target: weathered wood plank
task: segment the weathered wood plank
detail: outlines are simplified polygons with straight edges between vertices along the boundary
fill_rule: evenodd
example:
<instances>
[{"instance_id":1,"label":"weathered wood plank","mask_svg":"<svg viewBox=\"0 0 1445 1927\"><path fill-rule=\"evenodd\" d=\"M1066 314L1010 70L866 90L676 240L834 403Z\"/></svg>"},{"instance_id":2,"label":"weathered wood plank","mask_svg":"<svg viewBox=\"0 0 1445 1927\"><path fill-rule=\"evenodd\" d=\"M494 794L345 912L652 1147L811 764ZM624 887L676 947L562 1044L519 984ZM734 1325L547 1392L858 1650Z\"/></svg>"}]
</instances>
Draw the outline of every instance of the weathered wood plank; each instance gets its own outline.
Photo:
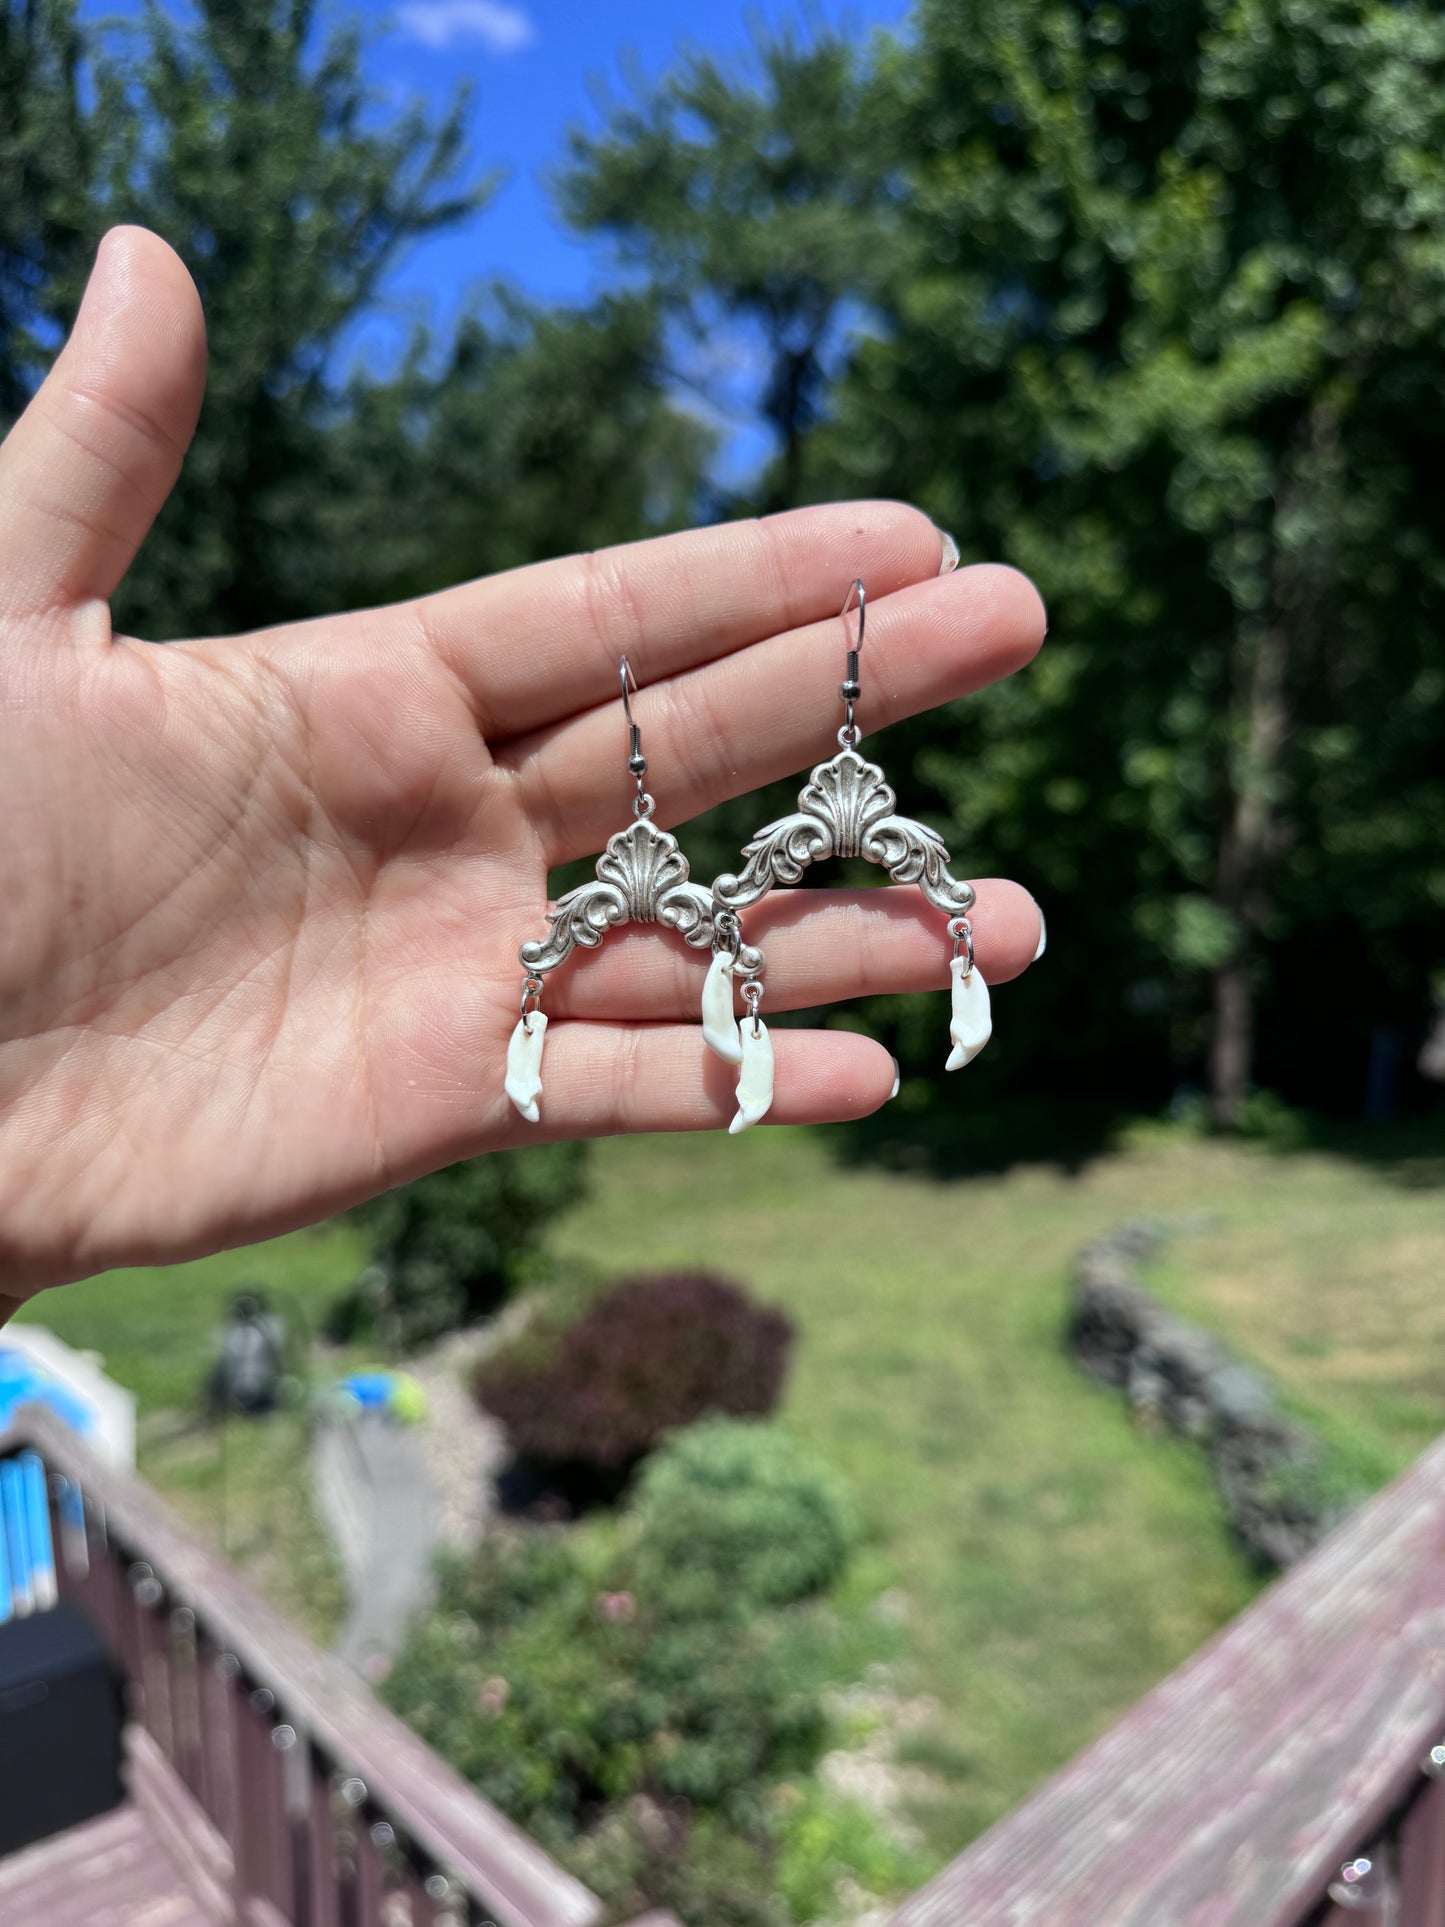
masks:
<instances>
[{"instance_id":1,"label":"weathered wood plank","mask_svg":"<svg viewBox=\"0 0 1445 1927\"><path fill-rule=\"evenodd\" d=\"M1391 1810L1417 1785L1422 1757L1445 1732L1445 1444L1443 1439L1099 1740L894 1913L891 1927L1301 1927L1343 1861L1366 1847Z\"/></svg>"},{"instance_id":2,"label":"weathered wood plank","mask_svg":"<svg viewBox=\"0 0 1445 1927\"><path fill-rule=\"evenodd\" d=\"M130 1560L146 1560L163 1585L168 1605L190 1606L215 1649L235 1653L247 1677L273 1690L281 1715L330 1760L364 1782L369 1805L382 1811L421 1853L462 1880L502 1927L593 1927L603 1912L597 1897L549 1858L537 1844L485 1801L372 1695L360 1678L333 1656L323 1653L187 1529L151 1488L118 1468L103 1464L49 1412L28 1406L0 1436L0 1455L33 1445L51 1471L62 1473L104 1510L107 1537ZM134 1638L134 1625L126 1625L122 1637Z\"/></svg>"},{"instance_id":3,"label":"weathered wood plank","mask_svg":"<svg viewBox=\"0 0 1445 1927\"><path fill-rule=\"evenodd\" d=\"M1445 1927L1445 1783L1431 1779L1403 1822L1400 1838L1400 1918L1405 1927Z\"/></svg>"},{"instance_id":4,"label":"weathered wood plank","mask_svg":"<svg viewBox=\"0 0 1445 1927\"><path fill-rule=\"evenodd\" d=\"M11 1927L135 1927L220 1927L220 1917L207 1910L192 1892L183 1873L141 1809L130 1804L0 1860L0 1918Z\"/></svg>"},{"instance_id":5,"label":"weathered wood plank","mask_svg":"<svg viewBox=\"0 0 1445 1927\"><path fill-rule=\"evenodd\" d=\"M219 1920L229 1920L233 1912L234 1866L231 1850L146 1729L133 1724L127 1728L125 1778L132 1802L187 1876L188 1885L207 1913Z\"/></svg>"}]
</instances>

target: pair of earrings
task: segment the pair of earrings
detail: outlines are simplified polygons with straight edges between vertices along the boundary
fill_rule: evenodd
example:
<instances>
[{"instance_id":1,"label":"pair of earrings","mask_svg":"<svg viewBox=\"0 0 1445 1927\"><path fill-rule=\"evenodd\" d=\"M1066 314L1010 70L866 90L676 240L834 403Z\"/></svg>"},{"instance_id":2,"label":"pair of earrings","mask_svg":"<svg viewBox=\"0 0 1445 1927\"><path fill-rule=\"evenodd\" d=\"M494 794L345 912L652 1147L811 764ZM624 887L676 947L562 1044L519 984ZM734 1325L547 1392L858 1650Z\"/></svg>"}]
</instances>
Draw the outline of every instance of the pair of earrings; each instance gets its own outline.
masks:
<instances>
[{"instance_id":1,"label":"pair of earrings","mask_svg":"<svg viewBox=\"0 0 1445 1927\"><path fill-rule=\"evenodd\" d=\"M836 756L815 766L799 795L797 811L764 827L744 849L742 871L717 877L710 892L690 880L688 863L674 836L651 823L656 803L645 787L646 763L629 697L637 686L624 655L620 663L621 692L629 742L628 769L636 781L632 824L609 839L593 880L567 893L549 914L549 936L522 945L521 1016L509 1042L505 1089L525 1119L538 1122L546 1015L540 1008L545 976L579 947L596 948L610 929L632 922L654 922L677 932L694 948L710 947L713 955L702 992L702 1032L708 1047L739 1070L734 1134L764 1117L773 1100L774 1051L758 1010L763 998L764 955L744 940L742 915L777 883L796 885L809 865L829 857L862 857L884 868L895 883L914 884L945 917L952 946L949 1071L963 1067L979 1054L991 1035L989 995L975 961L969 912L976 898L972 887L951 877L947 847L935 832L895 812L896 798L880 767L859 756L855 706L861 695L859 668L866 622L866 591L855 579L843 604L842 620L857 606L857 634L848 641L845 678L838 689L845 713ZM734 1015L734 993L739 991L747 1010L741 1022Z\"/></svg>"}]
</instances>

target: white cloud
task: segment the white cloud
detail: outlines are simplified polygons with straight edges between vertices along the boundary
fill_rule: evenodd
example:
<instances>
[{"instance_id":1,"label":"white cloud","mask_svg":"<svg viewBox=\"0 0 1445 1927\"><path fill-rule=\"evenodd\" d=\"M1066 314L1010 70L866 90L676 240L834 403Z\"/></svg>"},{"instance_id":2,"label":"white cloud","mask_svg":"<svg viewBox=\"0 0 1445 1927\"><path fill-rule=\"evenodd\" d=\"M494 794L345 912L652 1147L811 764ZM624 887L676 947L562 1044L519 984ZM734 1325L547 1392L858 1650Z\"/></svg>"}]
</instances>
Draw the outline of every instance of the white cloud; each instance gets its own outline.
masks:
<instances>
[{"instance_id":1,"label":"white cloud","mask_svg":"<svg viewBox=\"0 0 1445 1927\"><path fill-rule=\"evenodd\" d=\"M478 41L497 54L512 53L530 44L537 35L532 17L521 7L504 0L404 0L394 15L398 31L430 48L442 51L462 41Z\"/></svg>"}]
</instances>

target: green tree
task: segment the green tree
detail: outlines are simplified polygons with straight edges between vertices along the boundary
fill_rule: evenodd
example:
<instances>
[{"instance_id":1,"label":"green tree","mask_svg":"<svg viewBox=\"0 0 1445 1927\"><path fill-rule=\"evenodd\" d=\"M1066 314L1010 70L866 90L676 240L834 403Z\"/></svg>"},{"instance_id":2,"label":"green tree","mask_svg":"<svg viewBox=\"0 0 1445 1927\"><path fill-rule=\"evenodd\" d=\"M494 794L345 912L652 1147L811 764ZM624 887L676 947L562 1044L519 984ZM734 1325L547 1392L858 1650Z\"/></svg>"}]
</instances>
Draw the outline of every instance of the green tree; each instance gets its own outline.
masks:
<instances>
[{"instance_id":1,"label":"green tree","mask_svg":"<svg viewBox=\"0 0 1445 1927\"><path fill-rule=\"evenodd\" d=\"M333 1316L335 1329L346 1334L370 1325L403 1346L417 1345L492 1311L523 1274L551 1219L581 1193L586 1146L566 1142L488 1156L459 1163L360 1206L354 1215L370 1235L373 1271Z\"/></svg>"},{"instance_id":2,"label":"green tree","mask_svg":"<svg viewBox=\"0 0 1445 1927\"><path fill-rule=\"evenodd\" d=\"M465 317L445 351L420 336L392 379L352 381L324 445L325 479L318 483L322 541L351 571L343 599L350 603L393 599L474 575L681 526L690 519L712 441L700 422L670 405L661 372L656 311L644 298L618 297L581 310L539 308L503 286ZM356 475L373 478L358 489Z\"/></svg>"},{"instance_id":3,"label":"green tree","mask_svg":"<svg viewBox=\"0 0 1445 1927\"><path fill-rule=\"evenodd\" d=\"M0 7L0 432L19 414L44 364L53 338L72 301L92 227L86 192L92 169L91 141L79 89L82 47L73 0L4 0Z\"/></svg>"},{"instance_id":4,"label":"green tree","mask_svg":"<svg viewBox=\"0 0 1445 1927\"><path fill-rule=\"evenodd\" d=\"M1340 1031L1423 1007L1439 888L1441 681L1442 500L1433 469L1445 418L1440 383L1445 292L1445 25L1431 8L1246 0L1154 9L1000 0L965 10L924 0L916 48L893 71L914 169L910 207L920 251L841 397L837 446L891 423L915 489L979 551L1001 549L1033 570L1050 596L1066 647L996 730L991 840L1014 791L1041 862L1078 825L1077 885L1102 890L1080 920L1091 959L1105 961L1121 910L1144 945L1135 984L1184 979L1186 1018L1200 973L1212 979L1208 1074L1219 1121L1238 1123L1252 1082L1256 995L1303 1062L1310 1025ZM934 753L926 765L967 823L971 779L961 759Z\"/></svg>"},{"instance_id":5,"label":"green tree","mask_svg":"<svg viewBox=\"0 0 1445 1927\"><path fill-rule=\"evenodd\" d=\"M1257 1070L1304 1100L1358 1097L1371 1029L1418 1023L1438 950L1445 662L1439 625L1445 506L1438 483L1445 258L1445 26L1435 9L1335 0L1202 0L1167 8L1043 0L921 0L906 38L876 42L868 67L821 79L808 125L869 130L820 148L813 171L735 191L738 130L768 126L772 81L722 82L675 171L671 228L639 191L633 230L612 216L675 307L766 237L814 226L835 236L833 301L866 318L810 432L761 490L793 498L878 491L917 501L960 537L966 556L1003 556L1030 571L1051 601L1053 639L1031 674L890 737L885 758L909 805L938 822L964 865L1023 875L1055 911L1051 965L1009 1000L1014 1019L970 1080L970 1097L1001 1076L1105 1081L1122 1095L1147 1095L1166 1066L1206 1069L1220 1122L1239 1123ZM566 204L587 221L627 170L612 147L654 159L690 68L604 143L575 150L593 181L570 188ZM803 299L806 265L778 252L788 302ZM908 1009L886 1019L916 1062ZM874 258L858 242L871 219L889 236Z\"/></svg>"},{"instance_id":6,"label":"green tree","mask_svg":"<svg viewBox=\"0 0 1445 1927\"><path fill-rule=\"evenodd\" d=\"M380 113L362 71L362 43L354 24L324 28L310 0L270 0L260 8L208 0L189 23L155 9L119 40L82 37L64 0L0 13L0 88L16 109L0 144L0 314L0 398L18 409L42 372L99 233L114 220L137 220L165 235L191 266L205 305L211 352L206 406L180 482L118 599L117 621L149 637L249 626L436 587L451 580L679 524L689 517L710 442L699 423L670 406L661 384L654 309L642 298L611 299L585 311L541 309L498 287L442 342L420 330L389 371L346 370L350 344L407 244L479 213L490 186L465 181L466 96L435 124L415 107Z\"/></svg>"},{"instance_id":7,"label":"green tree","mask_svg":"<svg viewBox=\"0 0 1445 1927\"><path fill-rule=\"evenodd\" d=\"M202 0L194 25L151 8L125 67L128 113L111 127L107 213L144 222L173 243L192 270L205 306L211 353L206 406L181 479L125 588L118 619L149 636L243 627L317 611L337 592L335 560L322 541L319 492L336 405L332 384L347 333L369 308L403 246L473 215L488 195L487 184L455 185L464 165L465 97L434 124L416 107L380 115L361 68L362 45L354 24L322 29L312 0ZM369 487L365 476L352 478L352 492Z\"/></svg>"},{"instance_id":8,"label":"green tree","mask_svg":"<svg viewBox=\"0 0 1445 1927\"><path fill-rule=\"evenodd\" d=\"M766 509L798 500L805 436L814 423L849 314L884 285L900 260L899 233L891 208L895 183L865 62L847 38L822 28L811 41L788 31L755 41L753 63L737 75L705 53L689 53L658 88L613 105L600 132L575 131L558 185L562 209L579 229L608 238L624 271L643 274L674 324L675 372L726 407L733 396L732 365L762 359L756 403L778 446L762 495Z\"/></svg>"}]
</instances>

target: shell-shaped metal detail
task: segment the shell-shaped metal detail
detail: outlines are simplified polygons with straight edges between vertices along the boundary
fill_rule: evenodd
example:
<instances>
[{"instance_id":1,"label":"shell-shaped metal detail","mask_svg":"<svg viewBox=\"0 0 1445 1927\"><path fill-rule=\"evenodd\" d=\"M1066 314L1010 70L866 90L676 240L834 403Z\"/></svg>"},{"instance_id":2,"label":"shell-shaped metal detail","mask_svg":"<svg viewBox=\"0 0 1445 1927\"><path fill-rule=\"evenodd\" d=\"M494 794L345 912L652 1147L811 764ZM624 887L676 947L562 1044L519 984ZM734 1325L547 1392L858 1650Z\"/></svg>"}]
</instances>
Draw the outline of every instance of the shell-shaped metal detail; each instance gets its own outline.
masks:
<instances>
[{"instance_id":1,"label":"shell-shaped metal detail","mask_svg":"<svg viewBox=\"0 0 1445 1927\"><path fill-rule=\"evenodd\" d=\"M611 837L596 867L596 878L565 894L548 914L550 930L545 940L523 943L518 954L526 971L537 975L556 967L577 947L597 948L608 930L629 922L656 922L679 932L691 946L702 948L712 943L714 906L707 890L689 881L689 866L674 836L643 818Z\"/></svg>"},{"instance_id":2,"label":"shell-shaped metal detail","mask_svg":"<svg viewBox=\"0 0 1445 1927\"><path fill-rule=\"evenodd\" d=\"M860 854L870 829L893 813L897 797L878 766L865 761L855 750L845 748L829 762L815 767L799 796L799 812L828 824L832 834L829 854L851 858Z\"/></svg>"},{"instance_id":3,"label":"shell-shaped metal detail","mask_svg":"<svg viewBox=\"0 0 1445 1927\"><path fill-rule=\"evenodd\" d=\"M895 813L896 795L879 768L847 746L832 759L815 767L799 796L799 811L765 826L744 849L745 867L740 873L720 876L712 886L715 902L736 911L755 903L776 884L797 884L808 864L833 856L860 856L886 869L894 882L916 884L933 905L950 916L964 913L975 903L975 890L950 876L948 849L935 831Z\"/></svg>"}]
</instances>

